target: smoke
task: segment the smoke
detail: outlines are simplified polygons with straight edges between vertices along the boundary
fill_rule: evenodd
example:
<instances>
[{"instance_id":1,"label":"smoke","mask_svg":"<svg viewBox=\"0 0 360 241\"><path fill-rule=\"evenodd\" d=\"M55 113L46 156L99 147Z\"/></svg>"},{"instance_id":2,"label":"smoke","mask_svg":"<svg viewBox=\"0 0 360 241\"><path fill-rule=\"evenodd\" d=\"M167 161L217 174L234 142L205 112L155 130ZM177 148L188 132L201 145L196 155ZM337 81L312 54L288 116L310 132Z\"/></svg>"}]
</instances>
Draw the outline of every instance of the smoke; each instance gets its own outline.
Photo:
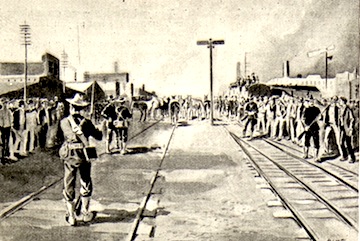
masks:
<instances>
[{"instance_id":1,"label":"smoke","mask_svg":"<svg viewBox=\"0 0 360 241\"><path fill-rule=\"evenodd\" d=\"M320 0L308 5L297 21L292 22L294 26L288 31L283 29L282 34L275 35L267 32L265 37L271 44L266 52L260 52L256 53L257 57L264 60L258 67L262 70L262 79L270 79L274 77L282 76L282 63L286 60L290 60L290 75L293 77L299 74L306 76L310 74L320 74L323 78L325 74L325 53L320 54L311 58L307 57L308 52L318 49L324 49L331 45L335 45L335 50L327 52L329 56L333 56L332 60L328 60L328 76L333 77L340 72L348 71L352 72L358 65L359 39L358 16L358 4L355 0L342 2L336 1Z\"/></svg>"}]
</instances>

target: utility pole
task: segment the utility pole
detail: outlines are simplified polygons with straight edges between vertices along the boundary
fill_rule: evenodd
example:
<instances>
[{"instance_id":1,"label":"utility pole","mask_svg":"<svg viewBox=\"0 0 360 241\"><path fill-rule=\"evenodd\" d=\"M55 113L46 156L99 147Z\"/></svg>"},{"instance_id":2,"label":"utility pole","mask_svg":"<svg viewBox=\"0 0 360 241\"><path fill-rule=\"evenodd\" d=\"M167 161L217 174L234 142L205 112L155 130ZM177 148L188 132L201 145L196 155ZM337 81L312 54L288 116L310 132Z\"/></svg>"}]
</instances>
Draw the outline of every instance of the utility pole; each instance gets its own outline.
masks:
<instances>
[{"instance_id":1,"label":"utility pole","mask_svg":"<svg viewBox=\"0 0 360 241\"><path fill-rule=\"evenodd\" d=\"M31 35L30 31L30 27L26 22L22 25L20 25L20 33L22 38L21 41L21 45L24 45L25 49L25 53L24 68L24 91L23 96L24 100L24 104L26 107L27 91L27 51L27 46L31 45L31 39L30 41Z\"/></svg>"},{"instance_id":2,"label":"utility pole","mask_svg":"<svg viewBox=\"0 0 360 241\"><path fill-rule=\"evenodd\" d=\"M213 125L213 108L214 104L213 99L213 61L212 49L216 46L213 45L222 45L224 44L224 40L213 40L210 38L209 40L205 40L197 41L197 45L207 45L207 46L210 50L210 96L211 100L210 117L211 125Z\"/></svg>"},{"instance_id":3,"label":"utility pole","mask_svg":"<svg viewBox=\"0 0 360 241\"><path fill-rule=\"evenodd\" d=\"M65 93L65 71L68 66L68 56L66 52L65 51L64 49L63 52L61 56L62 57L61 64L63 68L63 93Z\"/></svg>"}]
</instances>

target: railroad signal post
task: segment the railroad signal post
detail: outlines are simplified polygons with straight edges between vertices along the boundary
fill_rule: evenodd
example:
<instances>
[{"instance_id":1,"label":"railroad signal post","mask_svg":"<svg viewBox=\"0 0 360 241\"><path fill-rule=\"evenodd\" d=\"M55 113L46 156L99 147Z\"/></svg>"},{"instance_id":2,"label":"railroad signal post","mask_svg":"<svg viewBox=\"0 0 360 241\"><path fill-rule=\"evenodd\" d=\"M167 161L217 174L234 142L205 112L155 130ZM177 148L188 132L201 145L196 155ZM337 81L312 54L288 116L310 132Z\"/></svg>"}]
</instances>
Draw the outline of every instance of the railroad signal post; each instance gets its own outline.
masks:
<instances>
[{"instance_id":1,"label":"railroad signal post","mask_svg":"<svg viewBox=\"0 0 360 241\"><path fill-rule=\"evenodd\" d=\"M213 78L212 59L212 50L215 46L213 45L222 45L224 44L224 40L213 40L210 38L209 40L205 40L197 41L197 45L207 45L207 46L210 50L210 99L211 103L210 112L210 117L211 125L213 125L213 105L214 107L213 100Z\"/></svg>"},{"instance_id":2,"label":"railroad signal post","mask_svg":"<svg viewBox=\"0 0 360 241\"><path fill-rule=\"evenodd\" d=\"M328 60L332 60L332 57L334 56L329 56L328 53L328 51L334 50L336 46L332 45L328 47L323 49L319 49L308 52L308 57L313 57L323 53L325 53L325 87L327 90L328 69Z\"/></svg>"}]
</instances>

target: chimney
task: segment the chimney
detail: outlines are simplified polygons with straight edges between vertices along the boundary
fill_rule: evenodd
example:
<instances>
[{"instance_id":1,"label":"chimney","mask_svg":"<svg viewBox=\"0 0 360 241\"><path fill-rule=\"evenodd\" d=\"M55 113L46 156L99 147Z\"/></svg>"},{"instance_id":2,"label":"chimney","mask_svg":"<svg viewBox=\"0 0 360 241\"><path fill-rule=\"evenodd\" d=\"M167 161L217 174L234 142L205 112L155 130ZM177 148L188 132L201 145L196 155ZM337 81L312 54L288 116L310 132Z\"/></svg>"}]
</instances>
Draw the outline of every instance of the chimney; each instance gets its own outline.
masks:
<instances>
[{"instance_id":1,"label":"chimney","mask_svg":"<svg viewBox=\"0 0 360 241\"><path fill-rule=\"evenodd\" d=\"M289 61L284 61L283 70L283 77L289 77L290 72Z\"/></svg>"},{"instance_id":2,"label":"chimney","mask_svg":"<svg viewBox=\"0 0 360 241\"><path fill-rule=\"evenodd\" d=\"M117 73L118 73L118 62L114 62L114 72Z\"/></svg>"},{"instance_id":3,"label":"chimney","mask_svg":"<svg viewBox=\"0 0 360 241\"><path fill-rule=\"evenodd\" d=\"M237 62L237 67L236 71L238 72L236 72L237 80L241 78L241 63L239 62Z\"/></svg>"}]
</instances>

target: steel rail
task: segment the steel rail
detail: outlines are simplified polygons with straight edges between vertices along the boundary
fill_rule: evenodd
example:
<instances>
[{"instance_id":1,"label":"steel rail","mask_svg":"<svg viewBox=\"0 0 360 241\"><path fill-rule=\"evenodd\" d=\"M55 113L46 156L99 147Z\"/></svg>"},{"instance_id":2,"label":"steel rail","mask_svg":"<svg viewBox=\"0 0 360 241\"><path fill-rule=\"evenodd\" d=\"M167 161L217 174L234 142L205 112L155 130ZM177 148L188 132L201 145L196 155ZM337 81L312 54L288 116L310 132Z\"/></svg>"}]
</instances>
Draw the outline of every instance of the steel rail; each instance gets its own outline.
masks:
<instances>
[{"instance_id":1,"label":"steel rail","mask_svg":"<svg viewBox=\"0 0 360 241\"><path fill-rule=\"evenodd\" d=\"M241 148L245 154L246 154L256 170L260 175L260 176L264 178L271 188L272 192L279 198L284 207L291 212L294 218L294 219L299 226L304 228L305 231L308 235L311 240L318 240L319 238L314 230L308 225L304 219L296 210L296 208L291 205L284 196L279 192L278 192L276 187L269 177L267 175L256 162L254 157L253 156L249 151L241 142L243 142L242 140L233 133L229 131L228 131L230 135L234 140Z\"/></svg>"},{"instance_id":2,"label":"steel rail","mask_svg":"<svg viewBox=\"0 0 360 241\"><path fill-rule=\"evenodd\" d=\"M266 139L263 139L264 141L278 149L291 156L301 161L302 162L318 168L327 174L333 177L340 182L351 189L357 192L358 192L358 188L349 183L345 180L322 167L320 166L305 160L302 158L280 147L271 141Z\"/></svg>"},{"instance_id":3,"label":"steel rail","mask_svg":"<svg viewBox=\"0 0 360 241\"><path fill-rule=\"evenodd\" d=\"M49 184L38 189L38 190L27 195L17 201L12 203L12 204L5 208L1 210L0 211L0 222L1 222L8 217L12 215L22 208L28 204L34 199L47 190L59 183L63 180L63 177L54 181ZM130 138L129 137L129 141L133 139L148 130L152 127L159 123L162 120L158 120L140 131Z\"/></svg>"},{"instance_id":4,"label":"steel rail","mask_svg":"<svg viewBox=\"0 0 360 241\"><path fill-rule=\"evenodd\" d=\"M259 149L239 138L239 140L245 143L267 159L271 162L290 177L297 181L299 183L309 192L314 196L321 202L331 211L341 220L348 225L357 231L358 231L358 225L351 220L347 217L333 205L330 202L330 201L320 195L308 185L303 181L290 172L285 168L277 162L273 160L274 159L270 157L261 151Z\"/></svg>"},{"instance_id":5,"label":"steel rail","mask_svg":"<svg viewBox=\"0 0 360 241\"><path fill-rule=\"evenodd\" d=\"M356 176L358 176L358 173L352 171L338 165L334 163L328 162L326 163L330 165L331 165L340 169L344 171L352 174ZM265 140L276 143L277 144L293 150L297 152L301 153L303 152L295 148L280 142L272 140L264 139Z\"/></svg>"},{"instance_id":6,"label":"steel rail","mask_svg":"<svg viewBox=\"0 0 360 241\"><path fill-rule=\"evenodd\" d=\"M170 136L163 153L158 167L155 173L150 182L150 186L148 191L142 201L138 209L134 222L133 222L127 237L125 241L132 241L136 239L137 230L141 221L144 212L147 204L152 194L153 189L156 181L159 176L159 173L161 169L164 160L172 138L175 130L176 128L176 124L172 129Z\"/></svg>"}]
</instances>

